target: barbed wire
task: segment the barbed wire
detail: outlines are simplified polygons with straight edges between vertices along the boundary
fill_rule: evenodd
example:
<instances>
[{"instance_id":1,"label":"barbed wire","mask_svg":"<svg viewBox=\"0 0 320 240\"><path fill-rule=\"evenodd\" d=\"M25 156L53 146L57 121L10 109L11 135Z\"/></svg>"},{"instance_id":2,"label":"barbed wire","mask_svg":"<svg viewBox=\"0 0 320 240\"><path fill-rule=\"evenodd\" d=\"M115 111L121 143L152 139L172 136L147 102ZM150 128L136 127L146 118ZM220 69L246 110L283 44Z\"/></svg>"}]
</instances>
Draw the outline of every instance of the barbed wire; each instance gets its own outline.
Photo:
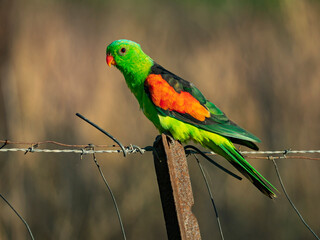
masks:
<instances>
[{"instance_id":1,"label":"barbed wire","mask_svg":"<svg viewBox=\"0 0 320 240\"><path fill-rule=\"evenodd\" d=\"M100 153L100 154L111 153L123 153L124 155L138 153L142 154L146 152L153 151L153 147L149 146L141 148L135 145L124 147L120 142L119 146L113 145L73 144L68 144L50 140L35 142L24 142L4 140L0 140L0 152L16 152L20 151L26 153L24 154L37 152L42 153L73 153L82 155L89 154L93 155L95 164L96 164L103 179L113 199L124 239L126 239L123 225L118 207L112 192L96 160L95 154ZM279 180L287 198L303 223L316 238L319 239L318 237L305 221L290 199L286 192L278 171L275 160L280 159L294 158L297 159L320 160L320 158L296 155L288 155L291 154L320 154L320 150L290 150L260 151L240 151L246 158L255 159L264 159L273 161L274 166L275 165ZM187 150L189 145L184 148L187 155L193 154L196 158L199 165L200 164L195 154L200 154L204 157L207 157L204 155L218 155L211 151L203 151ZM224 239L217 211L209 186L207 186L212 203L214 207L219 229L221 235L221 239ZM67 149L61 149L39 148L42 145L51 145L69 148ZM8 145L26 145L30 147L18 148L19 147L8 148ZM29 233L33 240L31 229ZM96 148L103 148L105 149L96 150ZM267 155L265 156L253 156L255 155ZM204 176L206 183L208 185L205 175Z\"/></svg>"},{"instance_id":2,"label":"barbed wire","mask_svg":"<svg viewBox=\"0 0 320 240\"><path fill-rule=\"evenodd\" d=\"M100 144L96 145L90 144L68 144L50 140L45 141L33 142L23 142L4 140L0 140L0 144L3 144L1 148L0 147L0 152L18 152L20 151L26 153L30 152L47 153L72 153L84 155L87 154L95 154L118 153L123 153L123 150L117 146L113 145L104 145ZM320 154L320 150L290 150L258 151L240 151L246 158L251 159L261 159L270 160L270 156L250 156L253 155L281 155L279 156L271 156L275 159L283 159L288 158L295 159L320 160L320 157L315 157L295 155L290 154ZM126 154L131 154L138 153L142 154L146 152L153 151L153 147L149 146L143 147L141 148L135 145L131 145L123 148ZM49 144L64 147L68 147L68 149L61 149L39 148L39 145ZM20 148L16 147L8 148L7 145L27 145L31 147ZM210 155L216 155L216 153L209 151L204 151L205 154ZM188 154L194 153L197 154L197 152L189 150L185 152ZM105 148L103 149L95 149L97 148Z\"/></svg>"},{"instance_id":3,"label":"barbed wire","mask_svg":"<svg viewBox=\"0 0 320 240\"><path fill-rule=\"evenodd\" d=\"M114 196L108 183L105 178L103 173L97 161L95 154L98 153L122 153L125 157L129 154L138 153L142 154L149 151L153 151L153 146L148 146L141 148L135 145L132 145L125 147L115 138L110 134L77 112L77 116L91 125L114 141L119 146L113 145L104 145L82 144L68 144L50 140L35 142L21 142L5 140L0 140L0 152L15 152L22 151L24 154L36 152L49 153L73 153L80 154L81 158L85 154L91 154L102 178L108 190L112 197L116 210L124 240L126 239L126 237L122 221L118 207ZM297 208L296 208L286 192L276 164L275 160L280 159L297 159L320 160L318 157L300 156L301 155L288 156L288 154L320 154L320 150L293 150L257 151L241 151L239 148L239 152L247 158L254 159L264 159L272 161L275 167L279 180L287 198L303 223L316 238L320 239L304 220ZM191 145L187 145L185 149L186 156L192 154L196 159L203 175L215 212L220 233L222 240L224 239L218 214L211 191L201 165L195 154L199 154L221 169L233 176L241 180L241 178L221 166L212 159L211 159L206 155L217 155L216 153L209 151L202 151ZM8 204L24 223L28 229L31 238L34 239L30 229L28 225L7 200L1 195L1 198ZM62 149L39 148L39 145L50 144L61 147L67 147ZM14 145L26 145L29 147L21 148L16 147L8 148L9 144ZM100 147L105 149L96 150L96 148L100 148ZM266 156L253 156L255 155L268 155ZM193 150L186 150L186 148L190 148Z\"/></svg>"}]
</instances>

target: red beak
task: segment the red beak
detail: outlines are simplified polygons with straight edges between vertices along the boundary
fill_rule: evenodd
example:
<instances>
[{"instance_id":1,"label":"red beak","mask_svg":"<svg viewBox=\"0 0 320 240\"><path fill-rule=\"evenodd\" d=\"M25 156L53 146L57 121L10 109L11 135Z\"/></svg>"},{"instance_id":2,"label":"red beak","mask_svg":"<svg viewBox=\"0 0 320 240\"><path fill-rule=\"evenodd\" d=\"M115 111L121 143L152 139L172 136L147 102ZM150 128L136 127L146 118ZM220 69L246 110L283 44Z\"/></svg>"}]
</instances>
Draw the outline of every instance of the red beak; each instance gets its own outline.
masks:
<instances>
[{"instance_id":1,"label":"red beak","mask_svg":"<svg viewBox=\"0 0 320 240\"><path fill-rule=\"evenodd\" d=\"M116 64L113 57L114 56L108 55L107 54L106 59L107 64L110 68L111 65L115 65Z\"/></svg>"}]
</instances>

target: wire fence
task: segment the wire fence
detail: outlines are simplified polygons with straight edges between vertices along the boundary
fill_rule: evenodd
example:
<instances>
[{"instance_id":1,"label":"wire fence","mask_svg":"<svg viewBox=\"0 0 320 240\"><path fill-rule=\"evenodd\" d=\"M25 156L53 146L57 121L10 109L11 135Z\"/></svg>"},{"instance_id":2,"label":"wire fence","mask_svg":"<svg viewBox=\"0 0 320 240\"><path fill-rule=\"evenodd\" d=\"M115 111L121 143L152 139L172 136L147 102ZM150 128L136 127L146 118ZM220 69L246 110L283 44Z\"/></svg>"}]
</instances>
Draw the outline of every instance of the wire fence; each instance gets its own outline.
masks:
<instances>
[{"instance_id":1,"label":"wire fence","mask_svg":"<svg viewBox=\"0 0 320 240\"><path fill-rule=\"evenodd\" d=\"M113 145L76 144L68 144L55 141L23 142L6 140L0 140L0 153L11 152L38 153L69 153L80 154L81 157L87 154L91 154L101 176L112 198L118 217L123 238L126 239L126 236L119 209L111 189L101 169L96 158L96 154L100 154L121 153L125 156L132 154L138 153L142 154L154 151L152 146L141 147L134 145L124 146L110 134L105 131L79 114L76 115L81 118L93 126L113 140L119 146ZM275 160L280 159L289 159L320 160L320 157L316 157L314 156L320 154L320 150L296 150L286 149L288 150L264 151L240 151L246 158L255 159L263 159L272 161L274 165L281 187L290 204L304 225L313 235L316 239L320 240L316 234L306 222L292 201L287 193L278 168L276 164ZM213 200L213 196L202 167L196 155L199 154L219 168L238 179L241 178L223 167L210 158L209 155L216 155L216 153L209 151L202 151L191 145L185 147L185 155L194 155L196 159L204 178L215 213L220 233L221 239L224 239L223 233L216 206ZM31 239L34 239L30 228L27 223L13 207L5 197L0 192L0 196L9 206L21 220L25 224ZM49 148L49 146L53 146L56 148Z\"/></svg>"},{"instance_id":2,"label":"wire fence","mask_svg":"<svg viewBox=\"0 0 320 240\"><path fill-rule=\"evenodd\" d=\"M153 148L150 146L143 147L139 147L135 145L126 146L123 150L118 147L114 145L109 145L77 144L68 144L55 141L28 142L22 142L6 140L0 140L1 147L0 152L18 152L20 151L26 153L30 152L41 153L69 153L82 154L115 153L123 153L124 150L128 154L138 153L143 154L143 153L153 151ZM299 159L316 160L320 160L320 157L315 157L296 155L293 156L292 154L320 154L320 150L296 150L286 149L288 150L260 151L240 151L240 153L247 156L247 158L254 159L269 159L272 157L277 159L282 158L292 158ZM47 144L63 147L68 147L68 149L64 148L65 149L59 148L61 149L42 148L39 146ZM209 151L204 151L202 152L208 155L216 155L216 153ZM16 147L8 148L8 145L23 145L26 147ZM275 156L268 156L260 157L251 155L277 155ZM197 152L191 151L187 151L186 154L195 153ZM105 148L103 149L96 149L98 148Z\"/></svg>"},{"instance_id":3,"label":"wire fence","mask_svg":"<svg viewBox=\"0 0 320 240\"><path fill-rule=\"evenodd\" d=\"M24 152L24 154L31 153L70 153L79 154L82 156L87 154L91 154L102 178L111 196L117 213L122 233L124 239L126 239L124 228L116 201L111 189L97 161L95 154L100 154L121 153L125 155L138 153L142 154L153 151L153 147L149 146L143 147L142 148L135 145L132 145L124 147L120 142L117 142L120 146L112 145L76 144L68 144L50 140L46 141L32 142L24 142L5 140L0 140L0 152ZM263 159L272 161L275 167L276 172L283 191L289 202L299 217L302 222L306 227L314 236L315 238L319 240L319 238L311 228L305 221L302 216L289 197L282 180L277 166L274 160L281 159L289 159L320 160L320 157L314 157L313 155L320 154L320 150L290 150L260 151L240 151L246 158L255 159ZM209 195L213 205L220 233L221 239L224 239L220 221L216 207L214 203L211 191L198 159L196 158L202 173L205 180ZM191 154L196 157L196 154L207 155L216 155L216 153L209 151L201 151L194 147L190 150L187 150L188 144L185 151L187 156ZM10 207L21 220L25 224L31 238L34 239L30 228L25 220L21 216L12 206L4 196L0 194L0 196ZM218 167L225 171L224 168L219 165ZM49 148L49 145L56 147L54 148ZM313 156L304 156L308 154ZM229 174L234 175L233 173L228 172ZM48 148L43 148L44 145ZM217 166L218 164L212 161Z\"/></svg>"}]
</instances>

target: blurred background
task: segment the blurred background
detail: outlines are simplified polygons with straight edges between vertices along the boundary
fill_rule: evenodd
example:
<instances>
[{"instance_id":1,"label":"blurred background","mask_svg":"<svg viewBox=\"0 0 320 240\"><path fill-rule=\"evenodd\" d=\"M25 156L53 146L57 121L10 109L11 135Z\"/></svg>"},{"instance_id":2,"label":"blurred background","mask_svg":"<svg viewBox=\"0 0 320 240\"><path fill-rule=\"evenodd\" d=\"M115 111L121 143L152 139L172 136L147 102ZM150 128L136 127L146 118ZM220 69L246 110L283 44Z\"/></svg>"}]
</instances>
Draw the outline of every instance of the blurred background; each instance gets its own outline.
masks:
<instances>
[{"instance_id":1,"label":"blurred background","mask_svg":"<svg viewBox=\"0 0 320 240\"><path fill-rule=\"evenodd\" d=\"M215 0L194 1L190 0L136 1L68 0L1 0L0 8L0 139L5 140L32 142L52 140L70 144L114 144L111 140L75 116L78 111L111 133L125 145L134 144L143 147L152 144L158 132L139 110L138 103L128 89L122 76L116 68L108 68L105 62L105 48L112 41L123 38L138 41L147 54L164 67L193 83L234 121L262 139L260 150L319 149L320 145L320 2L313 0L292 1L262 0L229 1ZM113 205L91 156L80 157L74 154L16 153L0 153L0 191L27 221L36 239L123 239ZM285 198L283 192L274 202L267 198L246 180L239 182L213 166L204 162L211 184L226 239L313 239ZM128 239L166 239L166 232L151 152L143 155L136 154L125 158L120 154L99 154L97 158L118 202ZM305 219L316 232L320 234L320 165L318 161L290 159L277 161L288 192ZM194 212L199 222L203 239L219 239L218 228L202 177L193 158L188 159L195 200ZM0 200L0 239L29 239L24 225L4 202ZM271 162L266 160L249 160L277 189L281 189ZM231 169L231 165L218 156L214 159Z\"/></svg>"}]
</instances>

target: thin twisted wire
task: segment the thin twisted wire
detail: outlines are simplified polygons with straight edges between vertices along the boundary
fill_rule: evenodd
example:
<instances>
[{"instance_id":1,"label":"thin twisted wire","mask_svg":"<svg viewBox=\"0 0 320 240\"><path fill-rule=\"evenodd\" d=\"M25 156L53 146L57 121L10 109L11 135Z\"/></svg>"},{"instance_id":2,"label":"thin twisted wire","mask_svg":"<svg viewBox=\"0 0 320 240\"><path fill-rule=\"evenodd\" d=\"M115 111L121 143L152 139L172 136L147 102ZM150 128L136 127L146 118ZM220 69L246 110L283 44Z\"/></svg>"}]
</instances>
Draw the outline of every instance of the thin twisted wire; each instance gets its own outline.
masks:
<instances>
[{"instance_id":1,"label":"thin twisted wire","mask_svg":"<svg viewBox=\"0 0 320 240\"><path fill-rule=\"evenodd\" d=\"M96 150L76 149L43 149L31 147L28 148L4 148L0 149L0 152L15 152L19 151L26 152L32 152L55 153L72 153L83 154L104 153L121 153L124 151L120 149L110 149ZM290 154L309 154L320 153L320 150L277 150L275 151L239 151L242 152L240 153L245 155L249 154L256 155L281 154L285 155ZM125 150L128 154L137 153L143 153L147 151L151 151L153 150L149 147L141 148L139 150L135 148L129 147L125 148ZM216 153L212 152L203 152L206 154L216 155ZM81 146L85 147L89 145L68 145L71 146Z\"/></svg>"},{"instance_id":2,"label":"thin twisted wire","mask_svg":"<svg viewBox=\"0 0 320 240\"><path fill-rule=\"evenodd\" d=\"M20 151L25 152L33 152L52 153L69 153L84 154L103 153L119 153L123 151L121 150L94 150L76 149L43 149L25 148L7 148L3 149L0 149L0 152L16 152ZM133 153L133 152L129 150L125 150L129 153Z\"/></svg>"}]
</instances>

